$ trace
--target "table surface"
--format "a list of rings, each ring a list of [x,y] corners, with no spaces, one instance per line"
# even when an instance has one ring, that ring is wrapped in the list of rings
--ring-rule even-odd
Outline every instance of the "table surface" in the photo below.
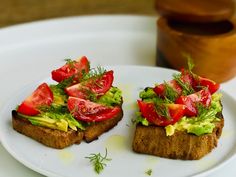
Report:
[[[154,5],[156,0],[52,0],[42,0],[38,1],[34,0],[0,0],[0,27],[2,27],[16,24],[38,20],[53,18],[57,17],[74,16],[81,15],[104,14],[125,14],[146,15],[150,15],[152,16],[157,14]]]
[[[82,15],[105,14],[125,14],[148,15],[155,15],[157,14],[155,10],[154,5],[155,0],[52,0],[54,1],[48,0],[42,0],[38,1],[32,0],[0,0],[0,27],[26,22],[44,19],[59,17],[71,16]]]

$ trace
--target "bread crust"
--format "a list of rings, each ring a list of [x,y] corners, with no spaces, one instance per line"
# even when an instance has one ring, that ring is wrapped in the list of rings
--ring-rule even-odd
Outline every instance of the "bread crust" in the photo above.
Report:
[[[166,136],[165,128],[163,127],[152,125],[148,126],[144,126],[137,123],[134,137],[132,146],[134,151],[138,153],[141,153],[153,155],[166,158],[174,159],[193,160],[197,160],[209,153],[217,146],[218,140],[220,138],[224,124],[224,119],[222,114],[220,114],[220,121],[215,123],[215,127],[212,133],[199,136],[192,134],[190,134],[184,131],[177,131],[171,136]]]
[[[13,129],[20,133],[29,137],[47,146],[58,149],[62,149],[69,146],[73,144],[80,144],[83,139],[87,142],[90,142],[96,139],[105,132],[113,128],[122,119],[123,115],[123,111],[122,111],[117,115],[114,118],[93,124],[87,127],[85,131],[80,130],[76,131],[70,129],[69,128],[67,132],[62,131],[39,126],[33,125],[26,119],[18,115],[16,111],[12,111],[12,123]]]
[[[116,126],[121,119],[122,119],[123,115],[123,110],[121,109],[120,113],[115,116],[114,118],[106,120],[106,121],[97,122],[93,124],[86,128],[86,130],[84,132],[84,140],[87,142],[91,142],[96,139],[98,139],[99,136],[105,132],[109,131],[111,129]]]

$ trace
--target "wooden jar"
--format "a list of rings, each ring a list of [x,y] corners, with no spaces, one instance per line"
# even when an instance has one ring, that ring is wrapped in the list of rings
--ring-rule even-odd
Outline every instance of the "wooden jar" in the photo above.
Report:
[[[170,7],[168,13],[160,13],[165,15],[160,17],[157,23],[158,28],[157,41],[157,46],[158,56],[163,56],[164,60],[172,67],[179,70],[182,67],[187,66],[187,58],[183,55],[190,55],[194,61],[195,65],[194,72],[202,76],[204,76],[219,82],[223,82],[232,78],[236,75],[236,20],[230,19],[232,20],[224,19],[232,15],[232,11],[228,11],[228,14],[220,15],[212,17],[212,21],[208,18],[206,23],[206,18],[199,18],[193,15],[185,14],[175,15],[176,18],[173,18],[173,13],[170,13]],[[182,9],[179,13],[185,13]],[[192,16],[193,21],[188,17]]]

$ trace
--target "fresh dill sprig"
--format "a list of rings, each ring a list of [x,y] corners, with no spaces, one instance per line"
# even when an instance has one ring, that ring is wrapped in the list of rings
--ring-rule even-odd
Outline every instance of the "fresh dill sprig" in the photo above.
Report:
[[[67,58],[63,60],[67,62],[65,63],[68,64],[75,61],[71,60],[73,59]]]
[[[93,68],[87,73],[83,73],[82,81],[85,81],[91,78],[94,78],[95,81],[97,78],[104,76],[103,75],[106,71],[103,67],[99,66],[97,68]]]
[[[199,120],[203,119],[207,119],[210,118],[215,117],[217,112],[216,111],[209,108],[205,106],[201,103],[197,103],[196,105],[198,112],[198,116]]]
[[[147,169],[145,172],[146,175],[151,176],[152,174],[152,169]]]
[[[182,53],[182,56],[187,59],[188,69],[191,73],[192,72],[192,68],[193,69],[195,65],[192,58],[190,54],[186,53]]]
[[[166,100],[169,102],[169,101],[172,102],[173,102],[177,99],[178,95],[177,91],[172,88],[166,81],[164,81],[165,93]]]
[[[155,107],[158,114],[163,117],[169,120],[170,119],[171,119],[169,112],[169,110],[167,106],[165,105],[160,105]]]
[[[154,101],[154,104],[155,110],[157,113],[159,115],[163,117],[164,117],[169,120],[171,118],[170,115],[168,107],[165,103],[164,105],[163,102],[161,103],[157,101]]]
[[[183,95],[187,95],[191,94],[195,92],[191,85],[189,83],[185,82],[184,83],[181,79],[181,74],[174,74],[173,76],[177,83],[181,86],[183,90],[182,93]]]
[[[111,158],[107,158],[107,150],[106,148],[105,154],[103,157],[100,153],[96,154],[93,153],[89,155],[91,156],[84,157],[88,159],[89,159],[92,164],[93,164],[95,172],[98,174],[100,174],[101,171],[104,170],[105,165],[106,167],[106,162],[113,160]]]
[[[86,98],[92,101],[97,101],[97,97],[98,95],[92,91],[89,87],[86,86],[89,85],[94,85],[98,87],[102,88],[103,86],[99,79],[102,78],[102,77],[106,71],[103,67],[99,67],[91,69],[88,73],[83,72],[82,79],[81,78],[80,83],[83,87],[84,85],[83,90],[86,94],[87,92],[88,98]]]
[[[195,65],[192,58],[190,56],[188,59],[188,69],[191,73],[192,71],[195,66]]]
[[[71,85],[72,85],[72,84],[74,80],[74,76],[72,76],[68,78],[63,80],[55,86],[57,86],[57,87],[64,90],[65,88]]]
[[[198,116],[206,114],[207,111],[208,113],[208,109],[200,102],[198,102],[197,104],[196,102],[196,107],[198,111]]]
[[[76,61],[71,59],[63,59],[67,62],[65,63],[68,64],[70,69],[74,68],[75,66],[74,65]]]
[[[86,99],[87,99],[93,102],[97,102],[98,98],[98,94],[97,94],[94,92],[88,87],[85,86],[81,88],[80,91],[83,91],[81,92],[85,93],[86,97],[85,95]],[[82,85],[84,84],[82,83],[81,83]]]
[[[62,114],[69,113],[68,109],[66,105],[56,105],[52,104],[51,106],[45,105],[39,107],[39,110],[42,112],[48,112],[58,114]]]

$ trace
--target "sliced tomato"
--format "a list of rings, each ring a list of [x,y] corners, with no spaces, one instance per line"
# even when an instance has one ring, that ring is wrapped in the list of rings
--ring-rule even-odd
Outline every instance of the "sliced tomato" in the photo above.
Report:
[[[165,126],[176,123],[179,120],[184,116],[185,110],[185,105],[179,104],[168,104],[164,106],[167,106],[169,113],[169,117],[165,117],[158,114],[153,103],[147,103],[140,100],[138,100],[138,105],[140,109],[142,116],[144,117],[150,122],[156,125],[161,126]]]
[[[88,99],[89,94],[91,93],[95,94],[99,96],[104,94],[111,88],[114,78],[112,69],[111,71],[105,72],[102,77],[95,78],[91,78],[85,81],[71,86],[66,88],[65,90],[68,95],[71,96],[86,99]]]
[[[193,78],[191,74],[185,70],[181,70],[181,75],[180,79],[185,83],[188,83],[188,85],[192,86],[193,82]],[[169,85],[167,86],[170,86],[173,90],[177,92],[178,96],[180,96],[182,92],[183,89],[182,88],[178,83],[177,81],[173,79],[168,82],[165,83]],[[166,93],[165,91],[166,87],[164,83],[160,84],[154,87],[154,89],[153,89],[156,94],[161,97],[164,97]]]
[[[186,106],[186,110],[185,112],[186,116],[193,117],[191,116],[196,116],[197,114],[197,109],[195,103],[192,99],[193,99],[193,97],[181,96],[176,100],[177,105],[178,104],[182,104]],[[196,94],[195,96],[197,97]]]
[[[188,85],[192,86],[194,81],[193,75],[187,70],[183,69],[181,69],[181,79],[184,83],[188,83]]]
[[[79,98],[73,97],[69,97],[68,100],[68,108],[71,113],[76,119],[87,122],[98,122],[113,118],[118,114],[121,112],[121,108],[117,106],[118,107],[108,107],[103,105]]]
[[[39,85],[35,91],[22,102],[18,108],[17,112],[27,115],[32,116],[39,114],[39,109],[37,109],[41,106],[48,105],[49,107],[53,101],[53,94],[49,86],[45,83]]]
[[[209,79],[202,77],[198,76],[197,78],[196,76],[195,83],[195,88],[198,89],[202,87],[203,86],[208,88],[211,94],[215,93],[220,87],[220,84],[217,83]]]
[[[204,89],[200,91],[193,94],[191,94],[187,96],[180,96],[176,101],[177,104],[182,104],[186,106],[186,111],[184,112],[187,114],[185,115],[190,117],[195,116],[198,114],[197,107],[197,103],[201,103],[203,106],[208,107],[211,103],[211,94],[208,89]]]
[[[70,64],[68,63],[61,67],[57,69],[52,71],[51,73],[52,77],[52,79],[58,82],[60,82],[72,76],[74,76],[74,81],[78,83],[79,80],[82,76],[83,72],[88,73],[90,68],[89,67],[89,62],[87,58],[87,57],[84,56],[78,60],[71,62]]]
[[[165,93],[166,95],[165,89],[166,91],[166,87],[164,83],[163,83],[161,84],[160,84],[154,87],[153,91],[154,89],[154,91],[158,96],[162,97],[166,96]],[[182,91],[182,89],[179,85],[175,80],[172,80],[166,83],[170,86],[170,87],[174,89],[175,92],[176,90],[177,94],[178,94],[180,95]]]

